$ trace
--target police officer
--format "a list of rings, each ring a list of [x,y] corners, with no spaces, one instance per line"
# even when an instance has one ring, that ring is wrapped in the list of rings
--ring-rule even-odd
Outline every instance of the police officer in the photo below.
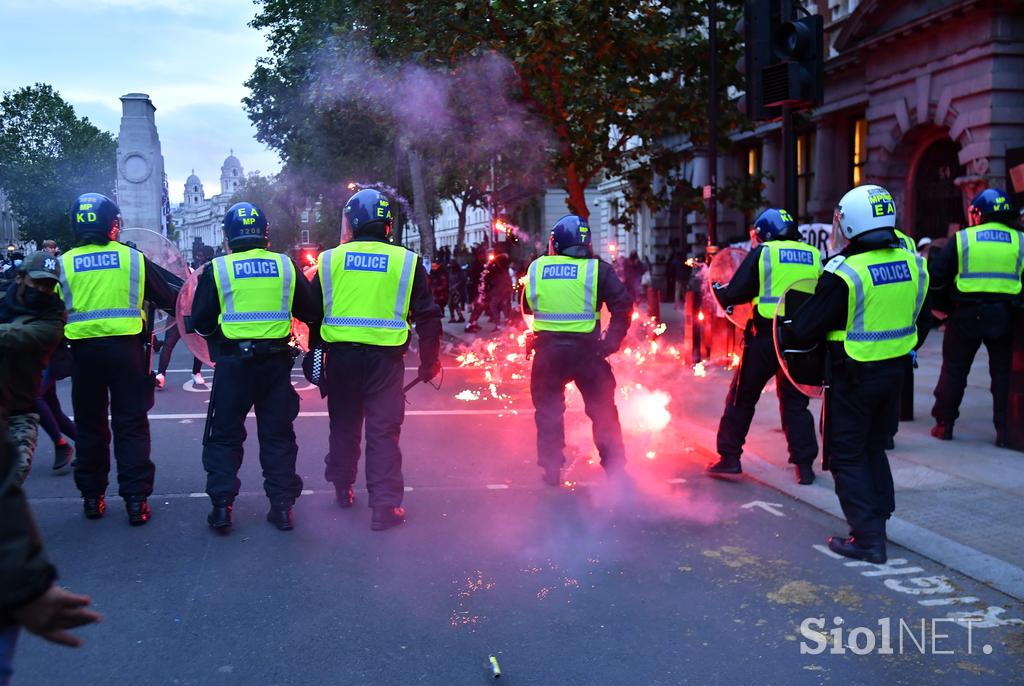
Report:
[[[899,395],[906,357],[918,342],[919,315],[924,311],[929,277],[922,258],[909,252],[894,232],[896,209],[891,194],[879,185],[858,186],[843,196],[834,213],[833,247],[841,252],[826,264],[813,296],[795,313],[792,332],[796,344],[809,345],[827,341],[827,392],[824,400],[824,458],[834,477],[836,492],[850,528],[849,536],[829,538],[828,547],[838,554],[875,563],[886,562],[885,523],[895,508],[893,482],[885,450],[886,441],[895,431],[899,416]]]
[[[576,215],[565,215],[555,224],[550,234],[549,254],[538,258],[529,266],[525,310],[534,314],[532,327],[536,336],[531,377],[531,394],[535,412],[538,460],[544,482],[553,486],[561,485],[561,471],[564,464],[564,388],[572,380],[583,397],[586,412],[593,424],[593,436],[604,468],[610,476],[623,475],[626,460],[621,428],[614,398],[616,382],[611,367],[605,358],[617,351],[629,328],[632,300],[611,266],[593,256],[591,232],[587,221]],[[602,338],[600,323],[601,304],[606,304],[612,316],[608,329]]]
[[[231,206],[222,220],[228,254],[215,258],[201,273],[193,300],[192,325],[197,333],[207,337],[216,366],[202,461],[207,474],[207,492],[213,505],[207,521],[213,529],[224,530],[231,528],[233,503],[241,487],[237,474],[242,464],[246,414],[254,407],[255,411],[265,492],[271,504],[266,519],[280,530],[293,529],[292,508],[302,489],[302,481],[295,470],[297,447],[293,424],[299,410],[299,398],[292,385],[293,348],[288,344],[293,314],[303,321],[315,321],[320,317],[308,283],[287,256],[269,251],[268,219],[257,206],[242,201]]]
[[[978,193],[969,206],[969,227],[958,231],[932,262],[933,290],[949,290],[953,306],[944,337],[942,367],[934,393],[935,399],[932,415],[937,422],[930,433],[941,440],[951,440],[970,369],[977,350],[983,342],[988,351],[996,445],[1005,446],[1006,415],[1012,352],[1012,311],[1021,294],[1021,276],[1024,271],[1024,236],[1015,226],[1017,214],[1004,191],[990,188]]]
[[[821,270],[820,253],[816,248],[800,241],[800,234],[795,222],[786,210],[766,209],[754,222],[753,237],[759,244],[748,254],[727,286],[715,284],[713,291],[723,308],[749,301],[754,303],[754,312],[744,332],[744,345],[742,358],[731,383],[717,435],[717,449],[721,459],[705,468],[709,476],[739,475],[742,471],[740,461],[742,450],[755,410],[755,406],[767,382],[774,376],[783,426],[789,450],[789,462],[794,465],[798,484],[812,484],[815,478],[812,465],[818,451],[813,417],[808,409],[808,397],[798,390],[780,370],[773,339],[773,323],[779,298],[795,282],[806,279],[817,280]]]
[[[366,480],[372,512],[371,528],[379,532],[404,522],[402,459],[399,443],[405,403],[403,390],[404,356],[410,340],[410,316],[416,327],[419,343],[419,380],[428,381],[440,373],[439,352],[442,313],[433,300],[426,272],[414,253],[389,241],[394,218],[388,198],[376,190],[363,189],[350,198],[343,211],[341,245],[321,253],[313,285],[314,295],[321,300],[323,320],[318,333],[327,346],[324,388],[327,394],[330,430],[325,476],[334,486],[339,507],[352,507],[364,420],[366,437]]]
[[[72,400],[77,436],[78,457],[74,469],[75,482],[83,497],[85,516],[96,520],[104,515],[110,463],[110,441],[112,428],[120,494],[124,499],[131,525],[145,524],[151,516],[147,500],[153,489],[155,467],[150,458],[150,433],[147,413],[153,404],[153,388],[149,378],[148,344],[142,302],[146,300],[173,315],[180,281],[155,268],[139,251],[117,242],[120,226],[120,209],[103,194],[87,193],[78,197],[70,208],[72,228],[78,245],[61,256],[60,291],[69,315],[64,331],[72,346]],[[108,406],[111,419],[108,427]]]

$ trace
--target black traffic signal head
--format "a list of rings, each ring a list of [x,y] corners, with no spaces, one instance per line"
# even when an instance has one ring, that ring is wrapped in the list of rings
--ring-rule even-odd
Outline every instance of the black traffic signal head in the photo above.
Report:
[[[763,106],[787,105],[792,106],[813,106],[822,102],[824,79],[823,68],[825,56],[824,51],[823,18],[818,14],[782,23],[773,32],[773,51],[777,61],[762,72]]]

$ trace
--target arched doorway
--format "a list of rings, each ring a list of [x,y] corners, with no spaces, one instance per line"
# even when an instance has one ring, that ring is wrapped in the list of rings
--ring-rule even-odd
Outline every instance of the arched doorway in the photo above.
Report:
[[[959,145],[949,138],[940,138],[929,145],[919,158],[913,177],[914,225],[911,229],[916,239],[927,236],[932,238],[945,237],[964,225],[964,214],[961,190],[955,184],[955,179],[964,175],[964,170],[958,161]]]

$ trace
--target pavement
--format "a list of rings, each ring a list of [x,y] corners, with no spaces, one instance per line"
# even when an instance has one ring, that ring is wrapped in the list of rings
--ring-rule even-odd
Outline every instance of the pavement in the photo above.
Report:
[[[568,389],[566,485],[558,489],[542,485],[535,462],[534,433],[525,367],[510,334],[469,337],[448,325],[441,388],[418,385],[409,392],[403,439],[408,523],[388,532],[371,532],[362,476],[357,484],[357,508],[340,511],[322,474],[328,431],[325,403],[295,369],[293,379],[301,398],[298,469],[306,488],[295,509],[296,530],[284,534],[267,525],[254,429],[249,432],[233,531],[224,537],[209,530],[200,455],[209,387],[192,387],[187,352],[176,350],[167,383],[150,414],[157,478],[153,519],[146,527],[130,528],[112,485],[104,520],[86,521],[70,476],[46,473],[53,447],[43,438],[27,488],[46,546],[68,588],[91,595],[105,621],[78,631],[87,643],[80,651],[58,648],[28,635],[19,643],[14,684],[164,683],[169,684],[468,684],[494,682],[490,656],[511,684],[825,684],[1017,684],[1024,669],[1024,607],[1018,598],[895,539],[885,566],[833,556],[823,543],[845,529],[823,501],[833,497],[826,479],[793,495],[761,473],[791,476],[771,462],[780,442],[775,411],[760,411],[744,466],[752,476],[733,483],[710,480],[701,474],[730,372],[709,366],[704,378],[673,355],[671,326],[659,359],[642,364],[616,360],[633,487],[606,481],[595,457],[578,393]],[[911,506],[902,477],[897,496],[901,518]],[[911,438],[901,430],[897,451],[913,452]],[[419,360],[410,352],[406,378],[412,378]],[[649,342],[633,339],[634,354]],[[58,389],[67,406],[68,383]],[[972,440],[965,420],[962,440]]]

